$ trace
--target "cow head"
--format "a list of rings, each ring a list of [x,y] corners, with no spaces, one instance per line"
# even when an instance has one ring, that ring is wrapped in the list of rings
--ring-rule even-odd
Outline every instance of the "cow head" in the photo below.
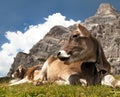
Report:
[[[18,78],[22,79],[23,78],[26,71],[26,69],[23,65],[19,65],[21,66],[18,66],[14,73],[12,75],[13,78]]]
[[[90,38],[92,37],[89,31],[83,26],[79,24],[77,24],[77,29],[74,31],[70,33],[70,37],[69,40],[65,45],[58,53],[58,58],[62,60],[63,61],[70,63],[72,62],[79,61],[79,60],[82,61],[91,61],[95,62],[96,60],[96,56],[97,55],[93,54],[94,50],[94,44],[92,39]]]
[[[97,40],[98,39],[94,38],[86,28],[80,24],[77,24],[77,29],[70,33],[70,37],[68,41],[61,49],[58,53],[58,58],[68,65],[73,62],[79,61],[86,62],[93,62],[97,64],[96,66],[98,70],[102,70],[109,71],[110,69],[110,65],[107,61],[104,54],[103,50],[100,44]]]

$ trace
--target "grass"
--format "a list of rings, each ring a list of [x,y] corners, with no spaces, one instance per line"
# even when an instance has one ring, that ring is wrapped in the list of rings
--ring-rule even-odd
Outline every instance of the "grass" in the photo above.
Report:
[[[83,87],[78,85],[72,86],[73,85],[65,86],[59,86],[55,84],[50,84],[38,86],[35,86],[31,84],[25,84],[14,86],[8,86],[8,81],[10,80],[6,79],[8,80],[4,80],[0,81],[0,97],[120,97],[120,89],[116,89],[108,87],[103,86],[101,85],[91,86]]]

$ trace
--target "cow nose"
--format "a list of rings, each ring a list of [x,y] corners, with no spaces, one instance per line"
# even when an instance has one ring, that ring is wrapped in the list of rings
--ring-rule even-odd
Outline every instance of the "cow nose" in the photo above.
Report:
[[[60,50],[57,55],[59,57],[66,57],[66,58],[70,57],[69,53],[68,55],[66,51],[62,50]]]
[[[60,50],[57,54],[57,56],[60,56],[61,54]]]
[[[13,73],[12,76],[13,79],[15,77]]]

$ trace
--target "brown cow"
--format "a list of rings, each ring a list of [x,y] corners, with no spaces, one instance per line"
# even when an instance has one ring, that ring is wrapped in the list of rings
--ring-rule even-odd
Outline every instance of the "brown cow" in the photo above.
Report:
[[[33,82],[36,75],[39,74],[41,67],[40,65],[33,66],[28,68],[26,68],[22,65],[19,65],[13,74],[12,73],[12,78],[16,78],[14,80],[10,81],[10,86],[19,84],[28,83],[26,82],[31,83]]]
[[[47,78],[48,82],[56,82],[59,84],[76,84],[89,85],[93,85],[99,83],[110,86],[115,87],[119,87],[120,85],[120,81],[116,81],[114,77],[111,75],[110,74],[110,65],[106,59],[102,48],[100,44],[90,33],[85,27],[79,24],[78,23],[76,31],[71,32],[71,34],[68,43],[59,51],[57,57],[53,56],[49,57],[44,64],[40,73],[38,76],[36,76],[35,80],[37,80],[36,84],[43,81],[44,76],[47,75]]]

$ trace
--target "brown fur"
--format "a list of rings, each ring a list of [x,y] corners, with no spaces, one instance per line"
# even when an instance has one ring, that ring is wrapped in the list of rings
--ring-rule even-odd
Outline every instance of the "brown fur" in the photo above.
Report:
[[[27,69],[22,65],[19,65],[15,71],[12,75],[12,77],[16,78],[23,79]]]
[[[65,64],[64,63],[64,62],[57,58],[53,56],[52,56],[48,58],[46,62],[48,63],[48,67],[46,72],[47,74],[47,81],[51,83],[51,82],[55,82],[57,80],[66,80],[66,77],[71,75],[72,77],[72,75],[76,77],[78,77],[78,74],[81,68],[80,68],[79,64],[83,63],[81,62],[76,62],[69,65]],[[70,83],[72,84],[76,84],[80,83],[79,80],[79,79],[74,80],[76,81],[71,81],[74,79],[71,79]]]
[[[35,75],[37,74],[36,72],[34,71],[41,69],[40,65],[33,66],[26,69],[23,65],[22,65],[18,66],[18,67],[14,73],[11,75],[14,75],[15,78],[19,78],[22,79],[26,77],[26,75],[29,80],[33,80]],[[21,72],[18,70],[21,69]],[[36,74],[35,74],[35,73],[36,73]]]
[[[27,76],[29,80],[33,80],[35,75],[36,75],[35,72],[36,70],[40,70],[41,69],[40,65],[38,65],[28,68],[24,76],[24,77]]]
[[[72,84],[82,84],[79,82],[80,78],[85,79],[86,79],[88,85],[89,84],[95,84],[95,77],[97,77],[97,75],[95,73],[97,72],[95,68],[95,65],[92,63],[84,63],[81,61],[74,62],[70,64],[65,63],[59,59],[54,60],[53,62],[49,63],[48,62],[49,66],[47,70],[47,80],[50,82],[55,82],[57,80],[67,80],[67,76],[69,76],[69,79],[68,79],[71,85]],[[51,57],[46,61],[52,60],[53,57]]]

